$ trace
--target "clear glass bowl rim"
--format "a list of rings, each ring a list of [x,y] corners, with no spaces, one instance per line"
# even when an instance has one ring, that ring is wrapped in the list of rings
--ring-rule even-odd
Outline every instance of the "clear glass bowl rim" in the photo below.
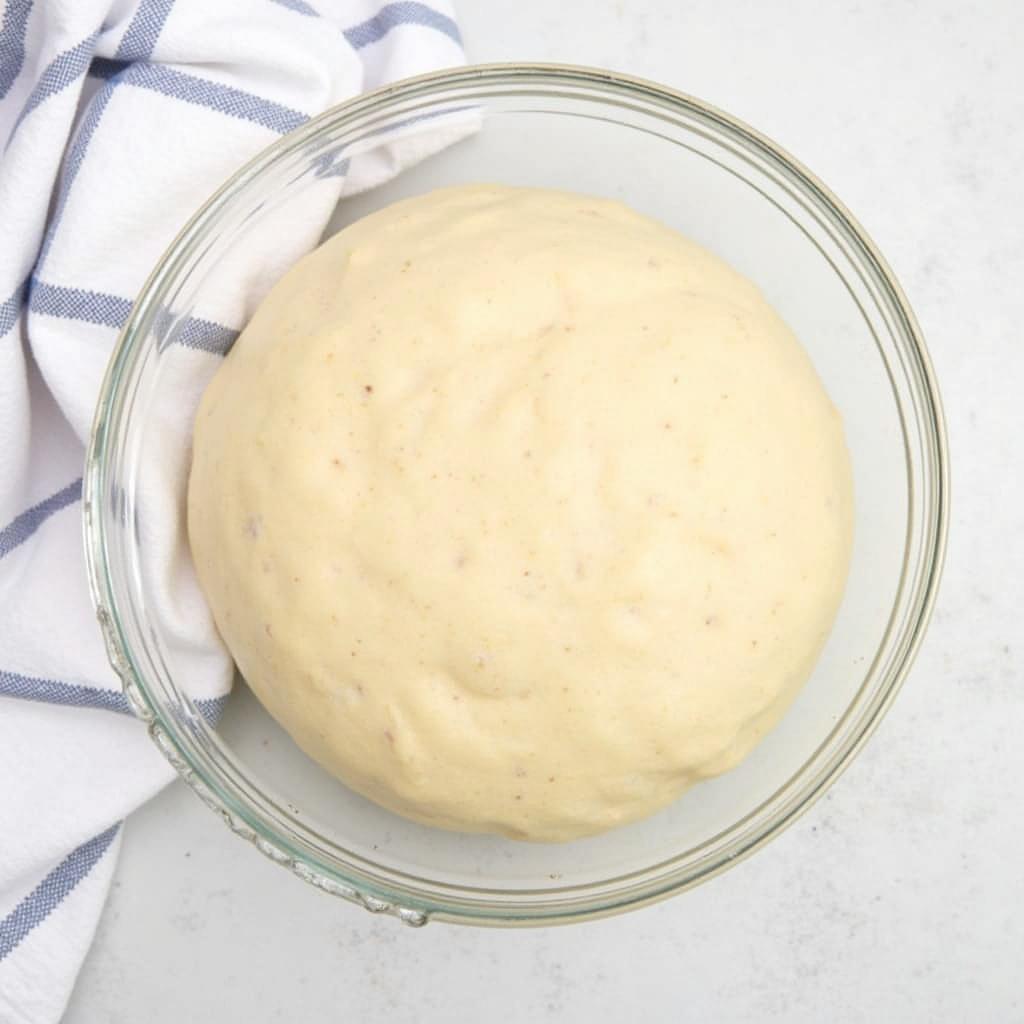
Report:
[[[551,924],[594,918],[659,900],[714,876],[753,853],[807,810],[842,772],[880,723],[911,666],[931,616],[943,565],[949,520],[948,446],[938,385],[919,327],[899,283],[867,234],[826,186],[774,142],[738,120],[687,94],[632,76],[596,68],[548,63],[510,63],[466,66],[410,78],[361,95],[333,107],[266,148],[232,175],[189,220],[144,283],[115,345],[101,389],[86,458],[83,523],[90,588],[109,657],[133,710],[148,726],[151,737],[186,782],[236,831],[275,861],[320,888],[417,927],[431,918],[485,925]],[[690,114],[770,163],[839,230],[898,314],[899,332],[915,374],[910,386],[923,410],[924,472],[929,486],[923,510],[924,536],[912,591],[901,585],[900,655],[862,713],[857,728],[823,758],[819,755],[839,733],[840,722],[794,776],[768,800],[731,827],[712,857],[637,881],[630,875],[569,890],[543,889],[544,901],[517,899],[534,893],[464,888],[437,883],[428,892],[402,881],[372,876],[359,867],[328,863],[272,826],[226,779],[209,778],[188,734],[153,694],[128,641],[110,572],[108,525],[101,497],[110,481],[111,451],[116,439],[110,425],[130,394],[125,381],[137,350],[143,345],[182,255],[215,224],[217,213],[253,178],[345,122],[411,98],[427,99],[453,88],[521,86],[522,90],[558,86],[647,103]]]

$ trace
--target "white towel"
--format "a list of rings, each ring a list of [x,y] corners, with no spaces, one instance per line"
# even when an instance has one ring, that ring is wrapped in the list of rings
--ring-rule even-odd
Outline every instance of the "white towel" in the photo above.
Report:
[[[446,0],[382,3],[376,0],[0,0],[0,537],[0,1023],[58,1021],[94,931],[112,877],[123,817],[171,780],[171,770],[131,715],[106,659],[88,595],[80,525],[82,460],[100,380],[119,328],[145,276],[186,219],[243,161],[323,109],[369,87],[464,60],[459,33]],[[230,684],[230,663],[208,629],[193,640],[202,656],[193,691],[204,711],[215,714]],[[240,313],[258,295],[231,296],[218,323],[202,321],[196,358],[210,359],[239,326]],[[356,156],[339,188],[349,192],[373,184],[418,154],[405,151],[389,162]],[[280,257],[294,261],[320,233],[330,209],[324,205],[281,241]]]

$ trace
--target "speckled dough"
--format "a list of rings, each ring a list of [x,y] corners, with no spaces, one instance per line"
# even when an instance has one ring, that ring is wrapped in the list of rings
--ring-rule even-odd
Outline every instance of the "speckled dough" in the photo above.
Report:
[[[444,190],[394,205],[348,228],[298,264],[272,291],[211,383],[196,419],[188,526],[197,569],[220,631],[253,691],[305,751],[359,792],[403,815],[434,825],[539,840],[563,840],[604,830],[654,812],[696,782],[734,766],[776,722],[810,672],[835,615],[847,574],[852,528],[851,475],[840,421],[801,346],[751,283],[696,245],[619,204],[566,193],[478,186]]]

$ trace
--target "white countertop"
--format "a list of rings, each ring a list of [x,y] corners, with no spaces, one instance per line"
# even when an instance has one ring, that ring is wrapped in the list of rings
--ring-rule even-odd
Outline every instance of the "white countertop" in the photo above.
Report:
[[[778,840],[719,879],[667,903],[610,920],[567,928],[505,932],[432,925],[416,932],[323,895],[257,855],[178,782],[129,821],[111,898],[65,1019],[70,1024],[303,1021],[585,1021],[703,1022],[1024,1021],[1024,870],[1024,688],[1021,684],[1024,590],[1024,483],[1016,451],[1024,417],[1024,348],[1018,335],[1024,319],[1024,75],[1019,68],[1024,8],[1017,0],[867,0],[760,2],[753,0],[462,0],[465,43],[473,60],[561,60],[623,69],[691,92],[757,126],[819,174],[858,216],[892,263],[920,317],[944,389],[956,487],[950,549],[942,595],[928,640],[904,691],[874,739],[827,796]]]

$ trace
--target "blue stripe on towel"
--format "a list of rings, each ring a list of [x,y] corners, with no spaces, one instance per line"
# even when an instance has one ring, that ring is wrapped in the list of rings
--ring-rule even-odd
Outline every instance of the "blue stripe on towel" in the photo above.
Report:
[[[319,17],[319,13],[309,4],[302,0],[272,0],[274,3],[300,14],[312,17]]]
[[[187,317],[174,338],[174,342],[188,348],[205,351],[217,355],[225,355],[238,336],[238,331],[208,320],[196,317]]]
[[[48,874],[0,923],[0,961],[10,954],[30,932],[51,914],[103,856],[113,840],[122,823],[118,822],[78,847]]]
[[[132,711],[127,699],[122,692],[102,687],[95,687],[26,675],[0,668],[0,696],[79,708],[87,708],[112,711],[120,714],[131,715]],[[228,698],[224,695],[216,698],[201,698],[193,701],[197,711],[211,725],[215,725],[219,719]]]
[[[282,134],[300,126],[308,120],[308,115],[255,94],[157,64],[128,62],[116,59],[95,58],[89,69],[90,76],[108,81],[111,85],[118,83],[152,91],[227,115],[252,122]]]
[[[91,290],[54,285],[35,279],[30,286],[29,309],[33,312],[56,317],[87,322],[119,329],[125,323],[132,306],[132,301],[121,297]]]
[[[118,82],[148,90],[229,116],[255,123],[283,135],[308,121],[308,115],[252,93],[157,64],[134,63],[118,74]]]
[[[463,45],[457,24],[449,17],[422,3],[411,0],[399,0],[381,7],[376,15],[343,31],[344,36],[351,46],[358,50],[380,40],[393,29],[401,25],[415,25],[436,30],[447,36],[458,45]],[[271,0],[277,4],[302,15],[319,18],[319,12],[303,0]]]
[[[29,307],[33,313],[105,326],[118,330],[124,325],[132,307],[131,300],[108,293],[72,287],[55,285],[35,279],[31,285]],[[238,335],[238,331],[204,318],[188,316],[183,319],[172,341],[185,347],[224,356]],[[158,335],[167,331],[157,327]]]
[[[121,692],[108,689],[68,683],[31,676],[0,669],[0,696],[9,697],[74,707],[102,709],[130,715],[131,709],[127,700]]]
[[[82,491],[82,477],[75,480],[54,494],[23,512],[0,531],[0,558],[4,557],[30,537],[53,514],[81,499]]]
[[[32,0],[8,0],[2,18],[0,29],[0,100],[5,96],[22,70],[25,58],[25,42],[28,18],[32,7]]]
[[[457,24],[449,17],[431,8],[425,4],[411,0],[400,0],[384,6],[371,18],[344,31],[345,38],[357,50],[378,41],[394,28],[406,24],[422,26],[436,30],[447,36],[458,45],[462,46],[462,39]]]
[[[117,58],[128,60],[146,59],[151,55],[167,17],[176,0],[142,0],[126,30],[116,53]]]
[[[27,278],[15,290],[9,298],[0,304],[0,338],[6,335],[13,327],[17,320],[28,284]]]

